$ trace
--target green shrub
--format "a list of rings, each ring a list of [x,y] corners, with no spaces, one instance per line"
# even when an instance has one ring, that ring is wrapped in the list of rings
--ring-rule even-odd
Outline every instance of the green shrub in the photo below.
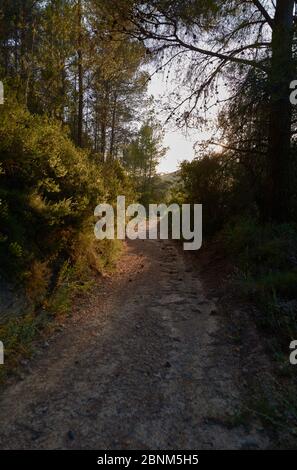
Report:
[[[226,221],[239,214],[247,214],[254,211],[253,201],[253,195],[244,171],[241,165],[236,162],[225,155],[212,153],[200,159],[196,158],[191,162],[184,161],[181,166],[181,177],[184,189],[185,202],[193,204],[203,204],[203,230],[205,235],[213,235],[225,225]]]
[[[102,202],[115,202],[117,195],[126,194],[128,201],[132,201],[134,194],[133,185],[119,163],[98,165],[95,158],[86,151],[76,148],[69,137],[67,129],[60,124],[46,117],[32,115],[22,106],[10,100],[1,109],[0,122],[0,274],[14,280],[29,285],[30,296],[33,292],[32,279],[37,280],[36,294],[39,299],[46,284],[40,278],[42,274],[40,267],[46,265],[48,270],[53,270],[69,258],[75,263],[75,250],[81,257],[81,250],[77,249],[81,233],[85,228],[86,220],[90,220],[97,205]],[[88,239],[90,243],[93,235],[93,226],[89,224],[90,235]],[[105,250],[114,249],[106,245]],[[109,257],[104,253],[103,259]]]
[[[293,224],[284,224],[276,225],[268,224],[264,225],[253,219],[240,219],[227,225],[221,234],[221,240],[228,252],[233,258],[235,263],[239,269],[236,276],[236,280],[242,292],[251,300],[258,304],[260,313],[257,319],[260,325],[269,328],[277,341],[283,344],[286,349],[290,340],[295,338],[297,334],[297,227]]]
[[[74,234],[90,210],[96,203],[96,199],[104,194],[100,171],[91,161],[88,155],[74,146],[61,126],[46,118],[32,115],[19,105],[7,103],[0,114],[0,158],[2,171],[0,177],[0,195],[2,211],[0,213],[1,240],[0,245],[0,266],[5,274],[23,276],[36,257],[41,262],[55,256],[69,244]]]

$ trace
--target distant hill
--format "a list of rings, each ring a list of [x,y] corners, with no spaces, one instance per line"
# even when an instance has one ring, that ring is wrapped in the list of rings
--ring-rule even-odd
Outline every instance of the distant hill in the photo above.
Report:
[[[159,176],[162,180],[164,182],[171,184],[177,183],[180,177],[180,171],[174,171],[176,172],[168,173],[160,173]]]

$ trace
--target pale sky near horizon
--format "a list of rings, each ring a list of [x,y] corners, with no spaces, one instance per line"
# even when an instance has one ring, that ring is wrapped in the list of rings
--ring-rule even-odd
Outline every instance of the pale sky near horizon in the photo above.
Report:
[[[177,170],[180,162],[184,160],[191,160],[195,157],[195,152],[193,147],[198,138],[195,135],[197,131],[191,135],[185,136],[182,130],[172,130],[170,124],[165,126],[164,147],[169,147],[167,154],[162,160],[158,168],[159,173],[169,173]],[[162,74],[155,74],[150,82],[148,90],[148,94],[153,96],[156,99],[162,97],[168,93],[169,89],[168,90],[169,85],[165,83],[165,80]],[[157,113],[156,114],[158,119],[164,124],[164,117]]]
[[[180,161],[187,160],[191,161],[195,156],[195,151],[194,147],[195,143],[204,141],[211,136],[210,132],[199,129],[192,129],[187,131],[186,133],[178,129],[173,131],[172,124],[167,124],[165,127],[165,134],[163,143],[164,147],[168,147],[168,151],[166,156],[162,160],[158,167],[158,172],[163,173],[170,173],[178,170]],[[167,96],[171,90],[170,85],[166,81],[162,73],[158,73],[153,75],[148,88],[148,94],[153,96],[157,101],[161,97]],[[160,109],[160,113],[156,112],[156,116],[160,121],[163,126],[166,119]]]

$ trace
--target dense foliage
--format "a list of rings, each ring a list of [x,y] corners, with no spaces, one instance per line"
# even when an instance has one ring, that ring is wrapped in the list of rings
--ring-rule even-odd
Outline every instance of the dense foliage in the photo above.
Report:
[[[23,107],[14,102],[7,102],[0,115],[0,162],[1,166],[0,189],[1,210],[0,215],[0,262],[1,270],[4,274],[27,276],[35,261],[54,263],[60,255],[65,258],[69,254],[78,234],[83,228],[86,221],[90,218],[98,201],[107,200],[113,202],[118,191],[129,193],[129,183],[125,174],[118,164],[109,165],[107,172],[103,166],[98,165],[88,151],[76,148],[67,134],[67,130],[59,123],[43,116],[33,116]],[[93,230],[90,224],[89,231]]]
[[[65,261],[75,264],[85,256],[90,264],[101,268],[112,255],[113,245],[96,243],[93,236],[94,209],[99,202],[115,202],[118,195],[123,194],[132,200],[134,193],[133,183],[119,162],[125,148],[137,135],[142,112],[147,104],[145,98],[147,75],[141,67],[147,60],[144,47],[121,32],[112,34],[112,10],[103,16],[100,1],[69,0],[0,2],[0,71],[5,91],[5,104],[0,111],[0,275],[27,287],[27,292],[46,290],[53,286]]]
[[[162,134],[159,127],[152,122],[147,121],[140,129],[135,139],[132,140],[130,144],[125,147],[123,154],[122,163],[129,173],[133,180],[140,197],[141,202],[146,205],[150,203],[161,201],[161,197],[164,193],[160,179],[157,174],[157,166],[161,159],[166,153],[166,149],[162,147]]]

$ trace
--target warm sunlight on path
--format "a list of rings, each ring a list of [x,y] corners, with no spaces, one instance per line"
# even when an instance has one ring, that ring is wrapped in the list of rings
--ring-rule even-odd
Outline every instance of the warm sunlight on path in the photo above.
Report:
[[[120,262],[117,274],[100,282],[98,289],[76,310],[66,326],[34,360],[21,382],[10,384],[7,394],[3,396],[0,405],[0,448],[45,449],[166,449],[263,448],[270,444],[268,439],[257,423],[248,429],[241,424],[230,426],[231,417],[240,405],[240,363],[238,355],[220,336],[220,316],[216,314],[216,307],[211,299],[207,300],[195,270],[185,263],[184,256],[177,244],[163,241],[137,241],[129,243],[126,251]]]

